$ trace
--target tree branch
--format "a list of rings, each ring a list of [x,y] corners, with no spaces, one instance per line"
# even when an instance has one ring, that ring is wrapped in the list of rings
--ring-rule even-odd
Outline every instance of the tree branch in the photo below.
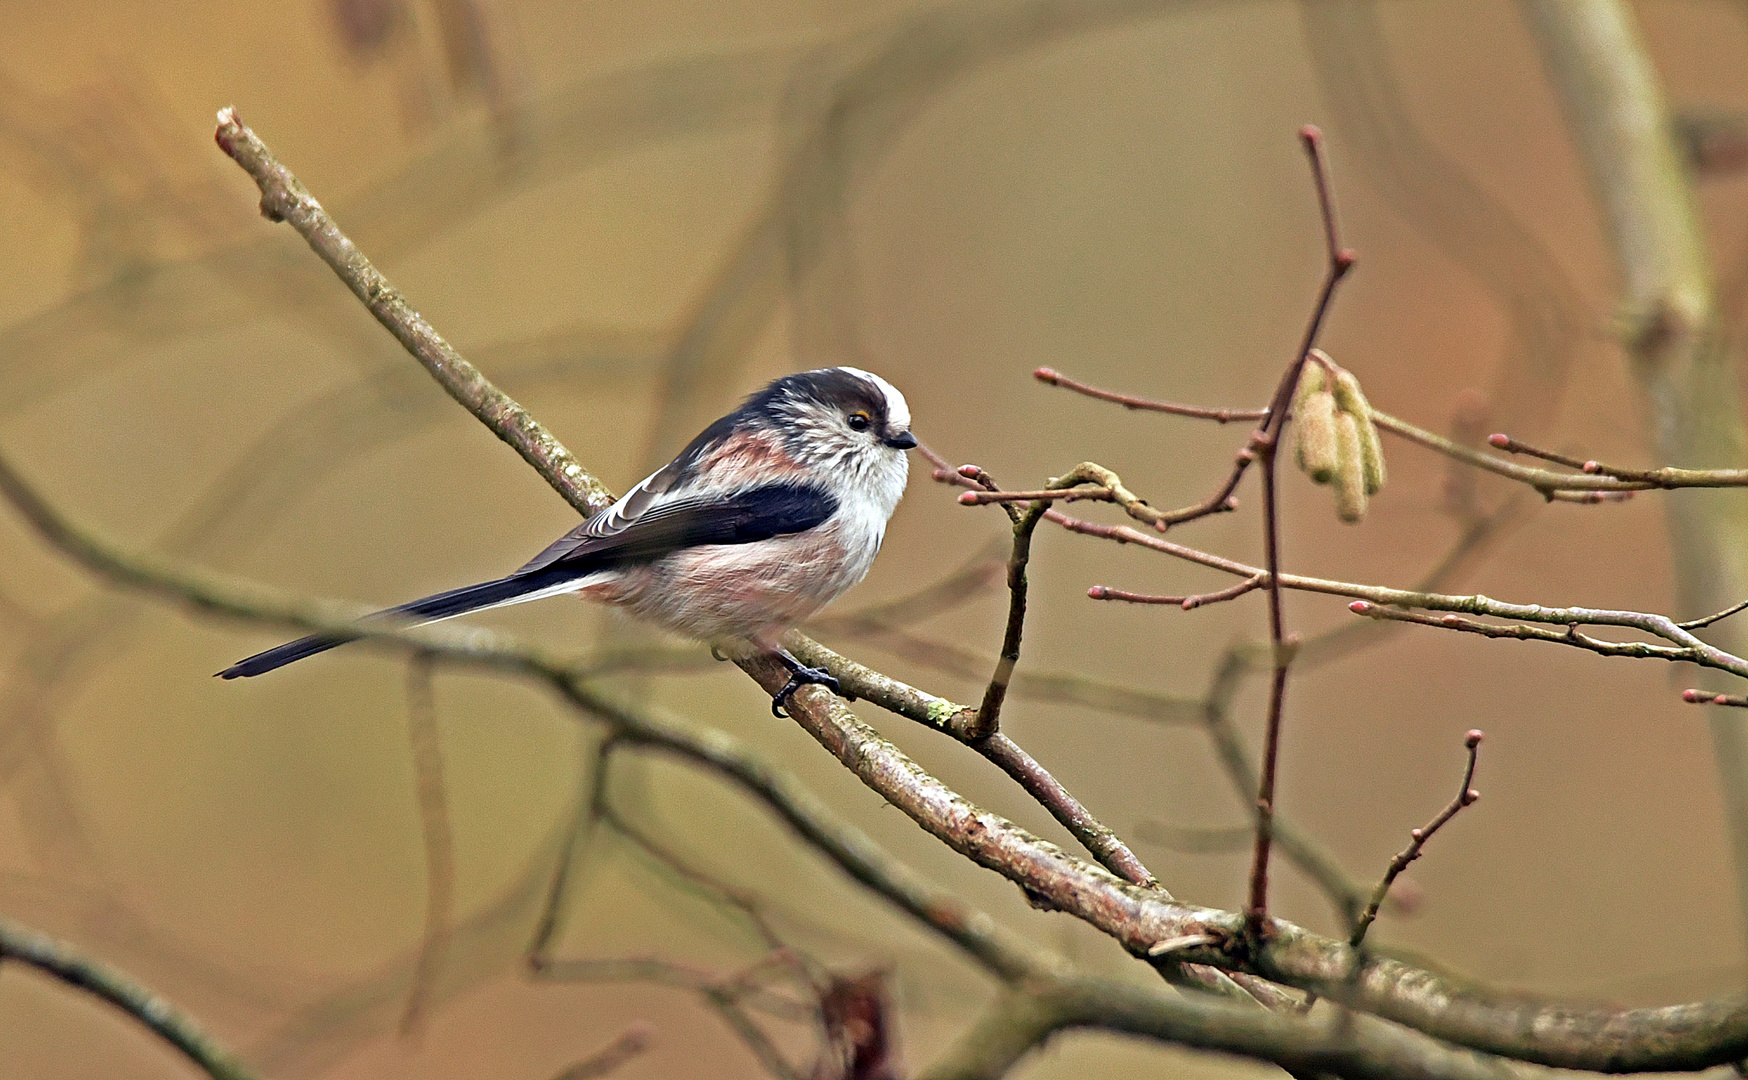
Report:
[[[1654,457],[1675,466],[1748,467],[1748,440],[1736,371],[1717,323],[1709,259],[1690,182],[1673,139],[1663,92],[1638,33],[1633,14],[1622,0],[1522,0],[1549,75],[1559,92],[1602,215],[1623,284],[1620,320],[1625,326],[1624,343],[1644,401]],[[1679,611],[1690,614],[1718,611],[1748,596],[1748,502],[1727,492],[1697,492],[1665,503]],[[1709,719],[1735,865],[1738,901],[1748,921],[1748,726],[1721,710]],[[1724,624],[1709,635],[1728,653],[1748,656],[1748,624]],[[1707,688],[1719,693],[1733,687],[1721,679]]]
[[[233,108],[219,112],[216,144],[253,178],[262,192],[261,213],[271,221],[287,221],[371,312],[431,374],[448,393],[519,454],[585,517],[611,504],[611,494],[540,424],[454,350],[375,268],[289,170],[277,161],[264,143],[237,118]]]
[[[171,1004],[122,973],[87,957],[48,937],[0,917],[0,961],[15,961],[38,971],[66,985],[106,1001],[152,1031],[215,1080],[255,1080],[256,1074],[215,1042],[192,1021]]]

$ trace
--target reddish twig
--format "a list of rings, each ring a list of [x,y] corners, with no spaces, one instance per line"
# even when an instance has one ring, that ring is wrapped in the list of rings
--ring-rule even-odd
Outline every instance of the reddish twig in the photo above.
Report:
[[[1590,475],[1603,474],[1607,475],[1597,462],[1592,460],[1582,460],[1566,455],[1536,447],[1522,442],[1502,433],[1496,433],[1489,436],[1488,441],[1489,445],[1509,453],[1536,458],[1571,468]]]
[[[1702,690],[1692,688],[1683,691],[1682,698],[1687,703],[1744,708],[1748,708],[1748,696],[1717,694],[1712,694]]]
[[[1246,913],[1246,935],[1253,943],[1260,939],[1266,925],[1269,859],[1273,836],[1274,799],[1287,672],[1291,657],[1284,630],[1281,597],[1278,509],[1275,487],[1276,448],[1286,421],[1287,409],[1304,364],[1315,344],[1337,288],[1355,263],[1355,254],[1341,246],[1330,178],[1323,153],[1321,131],[1308,124],[1299,133],[1310,160],[1324,226],[1328,264],[1321,290],[1299,347],[1279,382],[1263,424],[1253,433],[1246,451],[1261,462],[1269,627],[1273,664],[1260,782],[1257,799],[1257,826]],[[1221,498],[1229,497],[1247,462],[1244,453]]]
[[[1354,926],[1350,938],[1350,944],[1357,948],[1362,944],[1370,926],[1375,920],[1396,878],[1420,855],[1426,843],[1462,809],[1476,802],[1481,795],[1471,786],[1477,764],[1478,750],[1484,736],[1480,730],[1470,730],[1465,737],[1468,759],[1458,793],[1442,811],[1424,826],[1411,831],[1411,843],[1392,859],[1383,877],[1374,891],[1367,907]]]
[[[1040,367],[1034,371],[1034,378],[1049,385],[1058,386],[1095,399],[1119,404],[1131,410],[1150,411],[1210,420],[1223,424],[1235,421],[1257,421],[1266,418],[1266,410],[1214,409],[1178,404],[1139,397],[1098,388],[1063,375],[1049,367]]]
[[[1268,580],[1269,575],[1265,572],[1255,575],[1235,585],[1219,591],[1181,596],[1167,596],[1137,593],[1096,585],[1088,589],[1089,598],[1097,600],[1110,600],[1141,604],[1166,605],[1176,605],[1187,611],[1202,606],[1234,599],[1264,586]]]

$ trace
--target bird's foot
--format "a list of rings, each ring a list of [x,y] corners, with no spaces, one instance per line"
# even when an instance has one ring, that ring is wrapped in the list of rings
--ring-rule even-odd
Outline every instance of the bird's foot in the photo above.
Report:
[[[812,668],[797,664],[792,668],[789,680],[773,697],[771,707],[774,716],[785,719],[788,715],[784,710],[791,696],[804,685],[813,684],[824,686],[836,695],[845,696],[836,678],[826,668]]]

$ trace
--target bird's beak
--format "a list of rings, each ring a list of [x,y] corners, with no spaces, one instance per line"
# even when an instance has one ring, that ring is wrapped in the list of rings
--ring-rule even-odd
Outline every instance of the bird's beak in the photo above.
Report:
[[[901,450],[908,450],[914,448],[918,445],[918,440],[910,431],[906,430],[888,435],[883,441],[886,446]]]

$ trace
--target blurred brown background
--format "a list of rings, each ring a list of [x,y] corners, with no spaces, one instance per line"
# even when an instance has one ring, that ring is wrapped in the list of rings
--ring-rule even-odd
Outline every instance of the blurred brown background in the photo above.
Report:
[[[1210,405],[1258,406],[1291,352],[1321,271],[1321,237],[1296,127],[1324,125],[1357,269],[1325,340],[1382,409],[1440,431],[1478,394],[1485,425],[1623,464],[1648,464],[1621,354],[1609,338],[1616,280],[1575,156],[1516,7],[1504,2],[1039,3],[615,2],[12,3],[0,57],[0,447],[68,513],[127,544],[310,593],[387,603],[503,573],[571,524],[566,506],[420,373],[290,231],[259,219],[252,186],[211,144],[213,111],[233,103],[433,323],[619,489],[747,391],[786,370],[851,361],[883,373],[910,396],[919,435],[945,454],[1026,486],[1091,457],[1163,507],[1199,499],[1222,474],[1241,431],[1120,411],[1033,383],[1041,363],[1117,389]],[[241,685],[208,675],[283,635],[186,615],[99,588],[51,554],[8,512],[0,524],[0,910],[118,962],[184,1006],[274,1076],[549,1077],[642,1017],[656,1041],[622,1076],[751,1076],[753,1057],[687,992],[639,985],[536,986],[518,967],[594,734],[527,687],[442,673],[435,684],[456,860],[453,936],[422,1034],[396,1034],[427,895],[401,659],[358,648]],[[1411,629],[1294,681],[1284,754],[1283,807],[1366,882],[1455,788],[1466,728],[1485,728],[1478,804],[1410,872],[1425,898],[1413,915],[1387,914],[1375,937],[1494,983],[1571,996],[1660,1004],[1739,988],[1745,948],[1704,722],[1667,666]],[[720,782],[654,760],[615,767],[621,805],[705,867],[772,897],[793,940],[846,971],[891,964],[905,1059],[922,1065],[973,1015],[990,988],[950,951],[870,899]],[[1021,670],[1067,672],[1197,698],[1223,649],[1263,629],[1260,597],[1194,612],[1090,603],[1094,582],[1160,593],[1215,587],[1212,574],[1045,528],[1035,549],[1033,619]],[[1110,825],[1224,826],[1244,818],[1200,731],[1020,699],[1006,727]],[[1108,942],[955,858],[865,791],[730,669],[646,680],[652,697],[754,740],[913,866],[1092,968],[1152,978]],[[1530,507],[1453,589],[1524,601],[1668,610],[1671,585],[1658,496],[1623,505]],[[1360,528],[1337,524],[1326,491],[1287,480],[1289,570],[1403,586],[1418,580],[1454,543],[1441,460],[1391,442],[1391,483]],[[663,956],[725,971],[759,955],[742,928],[605,841],[571,892],[564,956]],[[110,1011],[9,966],[0,971],[0,1076],[186,1077],[189,1067]],[[1660,0],[1637,8],[1675,108],[1713,117],[1748,108],[1748,7],[1724,0]],[[901,596],[963,564],[1006,530],[997,512],[960,507],[919,468],[874,572],[842,611]],[[1253,1069],[1107,1037],[1066,1036],[1022,1073],[1198,1076]],[[958,790],[1055,839],[1055,825],[980,759],[903,721],[862,713]],[[581,651],[628,634],[624,624],[564,601],[493,614],[491,624]],[[1179,898],[1239,905],[1245,859],[1136,847]],[[1726,173],[1701,183],[1714,254],[1726,284],[1748,249],[1748,180]],[[1006,599],[990,591],[914,631],[994,654]],[[1252,487],[1249,510],[1185,529],[1189,541],[1246,559],[1260,550]],[[978,687],[842,638],[837,647],[961,701]],[[1291,869],[1277,894],[1282,915],[1333,931],[1328,903]],[[1288,614],[1306,635],[1353,619],[1335,599],[1293,597]],[[1238,712],[1255,740],[1262,688],[1249,685]]]

